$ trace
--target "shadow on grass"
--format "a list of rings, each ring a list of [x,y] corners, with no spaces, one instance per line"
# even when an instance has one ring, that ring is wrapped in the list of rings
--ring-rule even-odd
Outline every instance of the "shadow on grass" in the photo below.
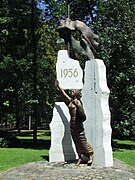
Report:
[[[44,156],[45,155],[41,156],[43,159],[49,162],[49,156],[46,155]]]
[[[24,148],[39,149],[44,149],[49,150],[50,148],[51,140],[37,140],[37,141],[35,144],[32,139],[16,139],[16,143],[14,143],[9,147],[14,148]]]
[[[19,133],[13,132],[11,133],[15,134],[17,136],[23,137],[22,136],[28,137],[33,136],[33,132],[31,131],[27,131],[23,132],[22,130],[22,132],[18,134]],[[41,134],[40,132],[38,136],[50,136],[52,134],[49,132],[41,132]]]
[[[129,144],[123,143],[123,144],[118,142],[117,140],[113,140],[112,143],[113,151],[122,151],[122,149],[135,150],[135,145],[131,144]]]
[[[44,149],[49,150],[50,148],[51,140],[38,139],[36,143],[32,141],[34,140],[30,138],[32,137],[32,131],[21,132],[20,134],[13,132],[4,131],[0,131],[0,136],[1,140],[0,145],[2,146],[0,147],[16,148],[23,148],[40,149]],[[44,136],[42,137],[46,136],[45,133],[41,133],[37,136]],[[19,140],[17,137],[15,136],[19,136]],[[3,142],[3,145],[1,145],[2,144]],[[26,136],[26,140],[25,138]]]

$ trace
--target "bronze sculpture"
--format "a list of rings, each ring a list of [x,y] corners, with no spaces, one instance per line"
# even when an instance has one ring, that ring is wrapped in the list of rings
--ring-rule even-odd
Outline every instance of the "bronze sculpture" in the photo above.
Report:
[[[64,39],[65,43],[66,44],[70,43],[70,46],[77,50],[79,52],[84,54],[88,56],[89,59],[93,59],[94,57],[93,53],[96,53],[96,50],[95,50],[99,44],[97,41],[99,39],[97,35],[93,33],[91,29],[84,23],[83,22],[78,20],[72,21],[71,19],[67,18],[65,20],[61,20],[60,22],[60,26],[57,29],[57,30],[59,33],[60,38]],[[79,31],[81,35],[81,39],[82,40],[78,41],[72,36],[72,32],[76,32],[74,31]]]
[[[87,157],[87,164],[90,165],[92,164],[93,158],[93,148],[89,145],[85,136],[84,127],[83,128],[83,123],[86,119],[86,115],[85,115],[82,103],[80,99],[81,98],[81,94],[80,94],[79,90],[72,90],[71,94],[71,98],[59,85],[59,82],[57,81],[56,80],[55,84],[61,95],[63,99],[63,100],[67,106],[69,110],[70,116],[71,116],[70,123],[71,134],[76,147],[77,152],[79,157],[77,164],[78,166],[82,161],[83,163],[83,157]]]

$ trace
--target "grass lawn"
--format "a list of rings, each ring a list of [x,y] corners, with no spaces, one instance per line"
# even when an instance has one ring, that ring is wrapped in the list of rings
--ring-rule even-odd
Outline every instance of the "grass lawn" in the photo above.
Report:
[[[48,154],[48,150],[42,149],[38,150],[40,149],[33,149],[17,148],[0,148],[0,172],[7,170],[11,168],[16,167],[20,165],[25,164],[29,162],[32,162],[45,160],[45,158],[46,158]]]
[[[127,164],[132,166],[135,167],[135,141],[127,140],[114,140],[113,147],[113,154],[114,158],[118,159],[126,163]]]
[[[48,151],[50,147],[50,132],[48,131],[40,131],[39,129],[38,134],[38,138],[37,136],[38,141],[36,145],[33,144],[32,138],[32,131],[21,131],[21,134],[16,136],[18,140],[18,143],[16,144],[11,148],[0,148],[0,173],[4,171],[8,170],[14,167],[31,162],[39,161],[43,161],[48,160]],[[122,161],[130,165],[135,167],[135,141],[123,140],[113,140],[113,157]]]
[[[33,139],[32,135],[32,131],[21,131],[21,134],[16,136],[18,140],[18,143],[11,148],[0,148],[0,172],[2,172],[18,166],[24,164],[31,162],[40,161],[44,161],[48,159],[48,151],[50,147],[50,136],[48,131],[38,131],[38,135],[37,138],[38,140],[36,145],[34,145],[32,139]]]

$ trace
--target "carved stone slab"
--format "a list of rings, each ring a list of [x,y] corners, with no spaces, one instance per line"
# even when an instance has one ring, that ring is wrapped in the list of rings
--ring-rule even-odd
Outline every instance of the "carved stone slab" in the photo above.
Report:
[[[75,160],[78,158],[73,140],[72,139],[70,131],[70,125],[69,120],[70,122],[70,117],[68,109],[64,102],[56,102],[53,111],[53,116],[52,120],[50,124],[51,134],[51,146],[49,152],[49,162],[63,162]]]
[[[92,146],[94,150],[94,164],[101,166],[108,167],[113,165],[112,149],[111,144],[111,134],[112,130],[110,124],[110,114],[109,107],[108,103],[109,93],[110,92],[107,86],[106,77],[106,68],[102,60],[98,59],[95,59],[90,61],[86,61],[85,70],[84,86],[82,92],[82,100],[87,119],[86,120],[84,126],[85,124],[85,130],[88,141]]]
[[[60,86],[64,89],[82,89],[83,85],[82,80],[83,76],[83,72],[79,64],[79,61],[69,58],[67,50],[59,50],[58,53],[57,61],[56,65],[57,79],[59,82]]]

